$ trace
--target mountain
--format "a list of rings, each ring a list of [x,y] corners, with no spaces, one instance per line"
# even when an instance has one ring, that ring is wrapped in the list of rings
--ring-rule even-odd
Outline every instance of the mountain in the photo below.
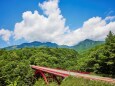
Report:
[[[4,48],[10,50],[14,49],[18,49],[28,47],[55,47],[55,48],[59,46],[55,43],[48,42],[44,43],[35,41],[30,43],[25,43],[18,45],[11,46]]]
[[[89,39],[85,39],[87,40],[82,41],[78,44],[74,46],[71,47],[79,52],[82,52],[92,48],[98,45],[100,45],[104,43],[104,41],[94,41]]]
[[[87,50],[93,47],[101,44],[105,42],[101,41],[95,41],[87,39],[85,40],[74,46],[73,46],[59,45],[55,43],[48,42],[44,43],[36,41],[29,43],[25,43],[18,45],[16,45],[3,48],[6,49],[11,50],[14,49],[18,49],[28,47],[45,47],[58,48],[69,48],[77,50],[78,52],[82,52]]]

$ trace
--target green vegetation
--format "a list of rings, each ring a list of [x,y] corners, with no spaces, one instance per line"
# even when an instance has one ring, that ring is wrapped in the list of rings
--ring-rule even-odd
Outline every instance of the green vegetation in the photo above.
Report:
[[[60,86],[115,86],[114,84],[112,84],[104,82],[97,81],[91,80],[81,78],[71,77],[72,76],[65,78],[62,82]],[[39,79],[38,82],[37,80],[34,86],[40,86],[38,85],[43,86],[47,86],[45,83],[43,79]],[[54,81],[52,84],[51,82],[48,86],[58,86]]]
[[[33,75],[34,73],[34,72],[30,67],[30,65],[37,65],[49,67],[54,68],[60,68],[68,70],[77,70],[89,72],[103,76],[114,77],[115,79],[115,35],[111,32],[110,32],[107,37],[104,44],[97,46],[81,54],[78,54],[78,52],[72,49],[62,48],[25,48],[13,50],[6,50],[4,49],[0,50],[0,86],[39,86],[40,83],[40,86],[44,86],[45,84],[41,78],[39,81],[35,79]],[[113,85],[106,83],[88,80],[87,80],[80,78],[69,77],[69,78],[63,80],[61,86],[103,86],[113,86]],[[53,82],[48,86],[55,86],[58,85],[54,82]]]
[[[33,47],[38,48],[44,47],[57,48],[66,48],[73,49],[80,53],[83,52],[85,52],[90,49],[94,47],[99,45],[104,44],[104,41],[95,41],[87,39],[83,41],[82,41],[78,44],[73,46],[61,45],[57,45],[59,44],[49,42],[43,43],[35,41],[30,43],[24,43],[19,45],[15,45],[7,47],[3,48],[5,49],[10,50],[16,49],[27,48],[35,48]]]
[[[34,74],[33,70],[30,67],[30,65],[35,65],[46,66],[54,68],[55,68],[72,69],[76,63],[77,61],[78,53],[74,50],[70,49],[54,48],[22,48],[24,49],[14,50],[6,51],[8,50],[0,50],[0,86],[12,85],[13,84],[18,84],[18,86],[32,86],[36,80],[34,80],[33,74]]]
[[[83,41],[82,41],[78,44],[72,47],[74,49],[80,53],[86,52],[87,51],[92,48],[94,48],[94,47],[99,45],[104,44],[104,41],[95,41],[87,39]]]
[[[62,86],[113,86],[115,85],[111,84],[104,82],[97,81],[89,80],[81,78],[71,77],[67,77],[69,78],[64,79],[61,85]]]
[[[81,58],[77,60],[78,68],[79,70],[93,72],[97,74],[100,74],[104,76],[108,76],[113,77],[115,78],[115,35],[111,32],[110,32],[106,39],[106,40],[105,44],[98,46],[90,50],[84,54],[83,54]]]

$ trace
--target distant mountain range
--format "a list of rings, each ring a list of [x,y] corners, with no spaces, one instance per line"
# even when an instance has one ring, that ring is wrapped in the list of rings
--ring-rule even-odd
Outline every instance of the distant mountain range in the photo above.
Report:
[[[18,45],[16,45],[3,48],[6,49],[11,50],[14,49],[18,49],[28,47],[45,47],[58,48],[69,48],[77,50],[79,52],[81,52],[89,49],[96,46],[104,43],[104,41],[95,41],[87,39],[83,41],[82,41],[78,44],[74,46],[73,46],[59,45],[55,43],[48,42],[44,43],[36,41],[29,43],[25,43]]]
[[[82,52],[92,48],[98,45],[104,44],[104,41],[94,41],[89,39],[85,39],[87,40],[82,41],[78,44],[72,47],[74,49],[80,52]]]

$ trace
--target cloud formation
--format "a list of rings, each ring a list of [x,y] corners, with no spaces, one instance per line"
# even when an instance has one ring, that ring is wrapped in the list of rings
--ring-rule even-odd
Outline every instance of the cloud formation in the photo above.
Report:
[[[34,13],[33,13],[30,11],[24,12],[22,18],[23,16],[23,21],[22,21],[18,23],[16,23],[14,32],[15,36],[14,38],[16,39],[20,39],[23,38],[28,41],[34,41],[36,40],[42,42],[48,42],[46,41],[52,42],[56,42],[59,37],[64,34],[68,32],[69,32],[69,31],[68,27],[65,27],[65,19],[61,14],[61,12],[59,8],[58,7],[58,0],[50,0],[48,1],[46,3],[46,0],[43,4],[39,4],[39,5],[43,11],[44,13],[44,15],[40,15],[38,11],[34,11]]]
[[[54,42],[61,45],[74,45],[86,39],[99,40],[104,40],[104,39],[110,30],[115,33],[115,16],[109,16],[104,19],[103,19],[100,17],[95,17],[91,18],[84,22],[82,27],[78,28],[76,28],[76,30],[71,31],[71,29],[67,26],[65,25],[66,19],[62,16],[61,11],[58,5],[59,1],[57,0],[47,0],[49,1],[45,1],[41,4],[39,4],[39,6],[43,11],[44,14],[42,15],[38,13],[40,12],[36,11],[35,10],[33,14],[31,11],[28,11],[24,12],[22,16],[23,20],[20,22],[15,24],[14,35],[14,39],[16,40],[24,38],[26,40],[31,42],[32,41],[49,42]]]
[[[10,37],[11,37],[12,32],[8,30],[2,29],[0,29],[0,36],[4,41],[8,42]]]
[[[109,31],[111,31],[115,33],[115,22],[109,22],[108,24],[106,20],[101,18],[102,17],[94,17],[92,18],[88,19],[90,20],[85,21],[82,27],[70,32],[69,34],[64,35],[64,41],[63,39],[62,44],[73,45],[74,45],[80,42],[81,41],[86,40],[84,39],[99,40],[101,41],[104,40]]]

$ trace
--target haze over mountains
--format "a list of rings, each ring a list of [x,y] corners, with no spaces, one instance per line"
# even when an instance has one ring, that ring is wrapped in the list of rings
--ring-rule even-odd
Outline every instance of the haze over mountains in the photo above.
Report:
[[[44,43],[36,41],[29,43],[24,43],[19,45],[15,45],[3,48],[6,49],[10,50],[14,49],[18,49],[27,47],[31,48],[29,47],[46,47],[59,48],[68,48],[78,50],[76,51],[81,52],[89,49],[96,46],[104,43],[104,41],[94,41],[89,39],[85,39],[87,40],[82,41],[76,45],[72,46],[63,45],[59,45],[55,43],[48,42]]]

